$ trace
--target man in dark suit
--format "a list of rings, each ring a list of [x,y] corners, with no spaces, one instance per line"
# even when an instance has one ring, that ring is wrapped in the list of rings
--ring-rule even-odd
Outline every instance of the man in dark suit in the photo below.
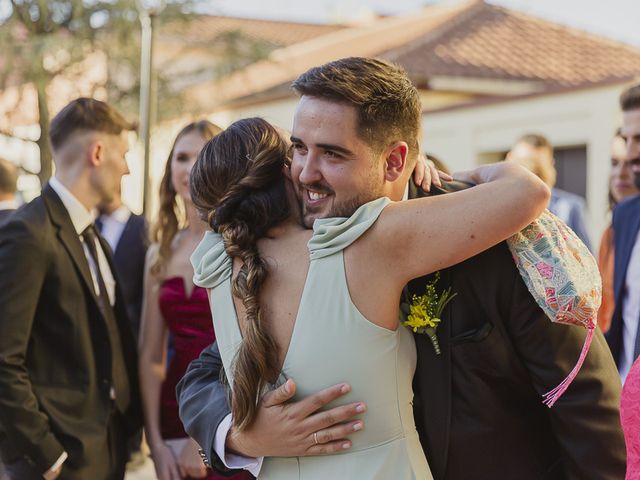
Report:
[[[144,262],[148,245],[147,224],[144,216],[133,214],[126,205],[122,203],[120,188],[118,190],[110,203],[99,205],[98,210],[100,214],[96,221],[96,227],[112,249],[115,268],[124,298],[132,328],[137,339],[139,331],[142,302],[142,293],[144,270]]]
[[[601,332],[597,332],[590,352],[575,381],[551,410],[543,405],[541,395],[562,381],[578,359],[586,331],[552,323],[531,297],[504,242],[460,264],[441,271],[437,289],[441,292],[450,287],[457,295],[445,310],[437,333],[441,351],[438,355],[427,336],[416,334],[417,366],[414,381],[414,405],[416,424],[434,477],[438,480],[497,479],[621,479],[625,470],[625,447],[618,416],[620,386],[615,375],[615,367]],[[348,436],[356,434],[351,416],[358,413],[358,403],[323,410],[324,406],[346,392],[343,386],[337,385],[292,403],[296,385],[291,381],[263,397],[254,423],[240,432],[233,428],[224,388],[217,380],[222,363],[215,343],[191,364],[178,389],[181,418],[188,433],[203,447],[203,454],[219,469],[240,467],[258,473],[262,456],[293,456],[339,452],[349,447]],[[367,59],[345,59],[305,72],[293,85],[301,98],[299,110],[308,97],[354,107],[361,119],[385,101],[385,81],[409,82],[388,65]],[[362,179],[344,179],[329,186],[323,172],[345,155],[353,162],[354,153],[346,153],[340,139],[312,145],[316,153],[313,169],[317,177],[317,187],[302,185],[303,197],[306,189],[324,192],[327,202],[313,211],[302,205],[305,225],[309,226],[314,218],[334,215],[333,206],[341,198],[369,198]],[[381,193],[401,201],[410,175],[405,171]],[[411,132],[416,138],[406,138],[406,126],[387,125],[410,150],[417,147],[418,126]],[[369,135],[380,126],[369,123],[357,132],[373,152],[380,147]],[[293,132],[294,158],[313,149],[297,137],[295,118]],[[423,294],[431,276],[411,281],[408,293]],[[407,89],[409,103],[417,101],[417,92]],[[409,198],[423,194],[410,184]],[[293,184],[300,187],[292,168]],[[344,79],[351,79],[352,84],[345,87]],[[377,85],[374,78],[385,79]]]
[[[620,203],[613,212],[614,246],[614,283],[615,307],[610,329],[607,333],[607,339],[619,370],[622,381],[624,381],[633,363],[640,353],[640,281],[640,196],[634,196]],[[623,123],[621,134],[626,142],[628,158],[633,168],[635,184],[640,188],[640,83],[626,90],[621,96],[621,105],[623,112]]]
[[[17,179],[18,175],[16,166],[12,163],[5,159],[0,158],[0,225],[6,222],[17,207],[16,197],[17,187]]]
[[[591,250],[591,244],[586,225],[586,204],[582,197],[555,187],[557,173],[552,145],[547,138],[539,134],[525,134],[518,139],[511,150],[507,153],[506,160],[513,161],[526,167],[540,178],[552,189],[552,193],[548,209],[574,231],[587,247]]]
[[[91,211],[101,202],[109,201],[124,174],[128,173],[125,157],[128,147],[127,135],[132,126],[108,104],[92,99],[80,98],[67,105],[52,120],[49,134],[57,173],[43,189],[41,196],[18,210],[0,230],[0,440],[0,451],[10,479],[120,479],[124,477],[126,436],[138,429],[141,421],[137,376],[136,349],[108,246],[93,228]]]

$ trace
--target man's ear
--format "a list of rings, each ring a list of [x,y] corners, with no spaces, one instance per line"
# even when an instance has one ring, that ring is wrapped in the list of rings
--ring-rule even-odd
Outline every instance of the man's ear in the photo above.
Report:
[[[399,141],[394,143],[387,149],[387,153],[385,159],[385,180],[391,182],[395,181],[404,173],[406,165],[408,152],[408,146],[406,142]]]
[[[95,140],[89,145],[88,154],[88,158],[90,165],[94,166],[94,167],[98,166],[103,162],[104,158],[104,143],[100,140]]]

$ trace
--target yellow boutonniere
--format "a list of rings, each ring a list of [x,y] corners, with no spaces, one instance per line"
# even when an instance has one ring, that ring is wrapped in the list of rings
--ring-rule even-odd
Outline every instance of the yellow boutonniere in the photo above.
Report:
[[[436,332],[437,328],[441,321],[441,316],[443,311],[446,306],[457,294],[451,294],[451,287],[439,294],[436,292],[435,285],[438,281],[441,273],[437,272],[432,281],[427,283],[426,287],[426,291],[424,295],[413,295],[411,302],[405,301],[401,303],[400,310],[400,320],[404,326],[412,329],[414,333],[427,334],[431,341],[437,356],[441,353]]]

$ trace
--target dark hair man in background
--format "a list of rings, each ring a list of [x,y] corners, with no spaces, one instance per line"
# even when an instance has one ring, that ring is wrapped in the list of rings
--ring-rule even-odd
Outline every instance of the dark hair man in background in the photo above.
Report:
[[[553,147],[547,138],[538,134],[527,134],[520,137],[506,157],[507,160],[514,161],[526,167],[544,181],[552,190],[552,194],[548,209],[571,228],[591,251],[591,244],[585,221],[586,215],[586,208],[585,201],[580,196],[554,187],[556,182],[557,174],[553,152]]]
[[[142,305],[142,294],[144,267],[144,262],[148,245],[147,224],[144,216],[133,214],[122,201],[120,186],[111,201],[98,206],[99,215],[95,222],[97,229],[112,249],[116,274],[121,286],[127,309],[128,315],[134,334],[138,338]]]

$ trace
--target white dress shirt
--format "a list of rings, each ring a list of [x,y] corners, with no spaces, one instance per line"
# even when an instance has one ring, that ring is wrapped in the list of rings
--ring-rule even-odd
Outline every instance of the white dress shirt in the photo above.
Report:
[[[124,205],[123,205],[110,214],[104,214],[99,217],[102,224],[102,227],[100,233],[110,246],[114,253],[128,221],[131,215],[131,211]]]
[[[635,359],[634,354],[636,336],[638,332],[638,326],[640,318],[640,233],[639,231],[629,260],[625,280],[622,309],[623,325],[623,352],[620,364],[620,375],[623,383]]]
[[[94,217],[67,188],[54,177],[49,180],[49,184],[60,198],[70,217],[76,233],[80,236],[89,225],[93,224]],[[111,270],[105,254],[100,243],[96,240],[96,250],[98,257],[98,262],[107,291],[111,306],[115,305],[115,279]],[[83,240],[82,244],[85,255],[88,261],[96,295],[99,296],[99,286],[97,278],[96,267],[93,259],[86,245]]]
[[[18,208],[18,203],[16,199],[10,199],[12,200],[8,200],[0,201],[0,210],[13,210]]]

